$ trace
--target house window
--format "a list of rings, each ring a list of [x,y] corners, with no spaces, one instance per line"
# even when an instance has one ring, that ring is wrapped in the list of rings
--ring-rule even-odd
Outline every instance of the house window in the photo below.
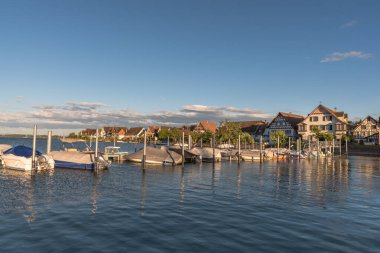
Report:
[[[329,125],[329,130],[332,131],[333,130],[333,126],[331,125]]]
[[[367,126],[363,125],[362,124],[361,129],[365,130],[367,128],[365,127]]]
[[[318,120],[318,116],[312,116],[314,117],[310,117],[310,122],[317,122]]]
[[[372,129],[376,129],[376,125],[372,125]]]

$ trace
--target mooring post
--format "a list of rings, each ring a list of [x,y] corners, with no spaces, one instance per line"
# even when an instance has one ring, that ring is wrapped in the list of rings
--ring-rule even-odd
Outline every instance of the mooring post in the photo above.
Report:
[[[200,147],[203,148],[203,138],[201,134],[200,145]]]
[[[213,163],[215,163],[216,156],[215,155],[215,134],[213,134],[212,141],[213,155]]]
[[[183,130],[182,135],[182,168],[184,168],[185,154],[185,147],[184,149],[185,141],[185,135]]]
[[[346,153],[347,157],[348,155],[348,141],[346,137],[345,139]],[[380,138],[380,137],[379,136],[379,138]]]
[[[320,147],[319,143],[319,139],[317,139],[317,158],[319,158],[319,151]]]
[[[34,125],[33,138],[32,155],[32,167],[33,169],[37,169],[36,162],[36,147],[37,131],[37,125]]]
[[[342,154],[342,139],[340,139],[339,142],[339,156],[343,155]]]
[[[288,143],[289,153],[291,150],[291,137],[289,137],[288,139]]]
[[[263,161],[263,156],[262,152],[263,146],[263,139],[261,135],[260,137],[260,144],[259,142],[260,148],[260,163],[264,162]]]
[[[277,162],[279,160],[279,156],[280,144],[280,140],[279,133],[277,133]]]
[[[99,138],[99,130],[97,127],[96,131],[96,135],[95,146],[95,158],[98,158],[98,152]]]
[[[241,137],[239,133],[238,138],[238,165],[240,163],[241,153]]]
[[[50,155],[51,151],[52,139],[52,131],[48,131],[47,142],[47,155]]]
[[[334,158],[335,148],[335,139],[333,139],[332,144],[332,155]]]
[[[312,157],[311,156],[312,149],[311,148],[311,136],[309,136],[308,139],[309,150],[308,154],[308,158]]]
[[[192,144],[192,139],[189,131],[188,140],[188,148],[190,151]]]
[[[170,142],[169,144],[170,140],[170,136],[168,134],[167,141],[167,145],[169,148]]]
[[[300,161],[301,149],[301,140],[299,137],[297,140],[297,149],[298,161]]]
[[[143,155],[143,165],[145,168],[146,162],[146,154],[147,138],[146,129],[144,129],[144,140]]]

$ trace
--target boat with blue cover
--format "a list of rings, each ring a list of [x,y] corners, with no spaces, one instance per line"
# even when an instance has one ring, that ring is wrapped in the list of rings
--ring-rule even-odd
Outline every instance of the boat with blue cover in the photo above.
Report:
[[[24,171],[31,171],[33,168],[33,163],[32,159],[33,155],[33,149],[29,147],[21,145],[18,145],[7,150],[2,153],[1,158],[1,162],[3,167],[9,169],[19,170]],[[53,169],[55,164],[53,158],[48,155],[44,155],[40,152],[36,150],[35,153],[35,169],[39,170],[46,169]]]

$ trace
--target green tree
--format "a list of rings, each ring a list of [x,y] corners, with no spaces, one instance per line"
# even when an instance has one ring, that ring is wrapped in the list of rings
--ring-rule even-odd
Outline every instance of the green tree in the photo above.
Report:
[[[69,133],[68,138],[77,138],[78,137],[76,133],[72,132],[73,133]]]
[[[241,135],[241,140],[242,142],[246,142],[248,144],[252,144],[254,143],[254,139],[253,138],[249,133],[245,132],[244,131]]]
[[[285,133],[283,132],[285,131],[274,131],[276,132],[272,132],[270,136],[271,136],[270,139],[271,141],[276,143],[276,145],[278,140],[280,144],[280,147],[285,147],[285,146],[287,142],[287,137]]]
[[[158,135],[158,139],[162,141],[166,141],[169,137],[169,139],[172,143],[173,140],[174,142],[178,141],[181,135],[179,129],[175,128],[168,129],[164,128],[166,129],[161,129],[161,130]]]
[[[334,139],[334,135],[330,133],[328,133],[322,132],[322,131],[319,127],[315,126],[314,125],[311,131],[315,134],[315,135],[318,140],[322,141],[326,140],[328,141],[332,141]]]
[[[219,131],[217,135],[219,141],[222,142],[226,142],[230,140],[236,143],[236,142],[238,139],[239,135],[243,134],[242,133],[241,126],[239,123],[235,122],[230,122],[226,120],[221,122],[221,126]]]

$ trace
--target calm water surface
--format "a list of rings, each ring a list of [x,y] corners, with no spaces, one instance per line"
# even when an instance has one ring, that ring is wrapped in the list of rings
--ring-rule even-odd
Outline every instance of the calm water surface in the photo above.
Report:
[[[349,159],[291,162],[242,163],[239,167],[236,162],[225,162],[218,164],[190,164],[185,167],[149,167],[145,169],[133,164],[113,164],[110,169],[96,175],[92,172],[62,169],[32,175],[0,168],[0,252],[195,252],[380,252],[380,158],[350,157]],[[0,139],[0,143],[30,143],[29,139]],[[123,144],[124,149],[133,150],[136,146]],[[39,140],[40,150],[44,151],[45,141]],[[55,141],[55,149],[60,145]]]

